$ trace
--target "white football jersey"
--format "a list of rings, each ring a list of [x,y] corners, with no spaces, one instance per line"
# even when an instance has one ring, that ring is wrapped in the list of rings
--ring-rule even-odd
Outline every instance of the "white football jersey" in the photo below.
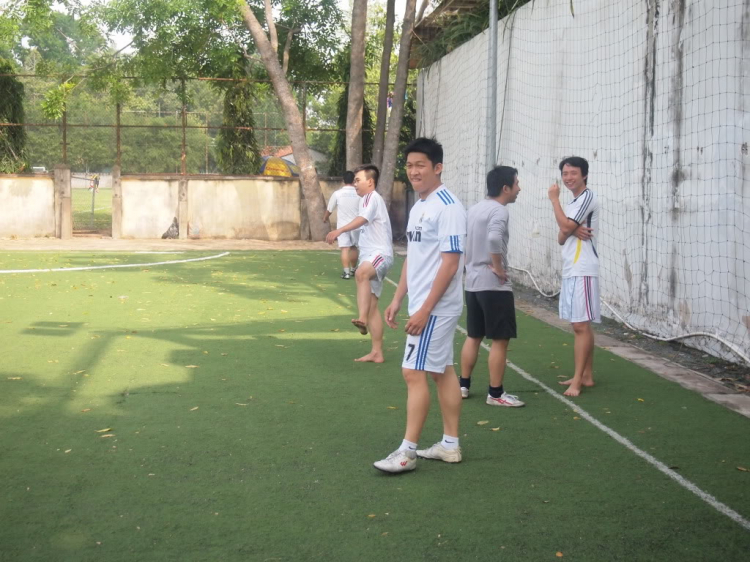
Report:
[[[466,211],[460,200],[443,185],[423,200],[419,197],[410,212],[407,230],[407,283],[409,303],[408,310],[410,315],[415,314],[421,307],[428,296],[441,263],[443,253],[461,253],[459,267],[448,288],[430,314],[437,316],[461,316],[463,309],[463,300],[462,279],[464,264],[464,248],[466,233]]]
[[[563,269],[562,278],[585,276],[599,277],[599,260],[596,247],[599,231],[599,221],[600,209],[598,200],[592,191],[587,188],[576,198],[565,206],[566,216],[580,225],[584,224],[588,227],[593,229],[593,239],[586,241],[582,241],[574,235],[569,236],[562,248]]]
[[[345,226],[357,217],[360,199],[356,192],[356,189],[351,185],[346,185],[335,191],[331,196],[328,203],[327,209],[329,213],[333,213],[335,209],[338,209],[337,216],[337,228]]]
[[[362,227],[358,245],[362,256],[376,253],[393,256],[392,241],[392,232],[391,225],[385,202],[381,195],[375,191],[360,198],[358,216],[365,218],[368,222]]]

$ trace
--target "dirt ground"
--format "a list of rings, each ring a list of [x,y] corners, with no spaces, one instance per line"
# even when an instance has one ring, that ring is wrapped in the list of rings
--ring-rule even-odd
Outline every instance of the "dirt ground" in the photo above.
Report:
[[[108,237],[85,236],[64,240],[49,238],[21,239],[0,239],[0,251],[41,251],[48,252],[75,251],[98,252],[163,251],[238,251],[261,250],[272,251],[295,250],[337,251],[336,247],[325,243],[294,240],[277,242],[227,239],[173,240],[152,239],[148,240],[114,240]],[[731,363],[686,346],[680,342],[659,342],[634,332],[620,323],[605,318],[601,325],[595,325],[595,330],[610,337],[703,374],[737,392],[750,394],[750,366]],[[520,307],[538,308],[553,312],[557,311],[558,303],[557,298],[550,299],[542,296],[535,290],[516,283],[513,289]],[[402,254],[406,248],[397,245],[396,251]]]

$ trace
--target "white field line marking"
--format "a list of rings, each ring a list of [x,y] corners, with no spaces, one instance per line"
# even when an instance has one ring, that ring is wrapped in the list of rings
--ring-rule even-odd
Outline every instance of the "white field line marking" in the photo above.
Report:
[[[82,271],[108,269],[132,268],[139,267],[150,267],[162,265],[166,265],[205,261],[220,258],[229,255],[230,252],[225,252],[218,255],[189,259],[137,264],[125,264],[81,267],[46,269],[9,270],[0,270],[0,274],[34,273],[51,272],[63,272]]]
[[[636,455],[640,457],[664,474],[694,494],[720,512],[736,522],[750,532],[750,521],[737,512],[677,473],[666,465],[648,453],[640,449],[629,440],[604,424],[563,395],[543,383],[513,363],[508,360],[507,365],[518,373],[524,378],[540,387],[546,392],[570,408],[597,428],[605,433]],[[465,335],[467,335],[466,329],[459,325],[458,329]],[[482,342],[482,347],[489,352],[491,347]],[[386,277],[391,284],[397,286],[396,282]]]

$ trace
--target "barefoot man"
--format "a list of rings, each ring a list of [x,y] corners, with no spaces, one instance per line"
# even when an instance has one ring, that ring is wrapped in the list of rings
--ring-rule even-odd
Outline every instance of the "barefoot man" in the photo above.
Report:
[[[584,158],[572,156],[562,160],[559,166],[564,184],[573,195],[573,200],[563,209],[560,202],[560,186],[556,183],[549,188],[548,193],[559,229],[558,242],[562,247],[563,270],[559,306],[560,318],[571,322],[574,332],[574,356],[575,368],[573,378],[559,383],[568,387],[564,394],[568,396],[579,396],[582,387],[594,387],[593,373],[594,334],[590,322],[600,322],[599,261],[596,246],[599,224],[600,207],[597,199],[592,191],[587,188],[588,163]]]
[[[364,335],[371,333],[372,347],[370,353],[354,361],[383,363],[383,323],[378,306],[384,279],[393,262],[392,235],[390,220],[385,202],[379,193],[375,192],[380,173],[376,166],[367,164],[355,169],[354,185],[360,198],[358,215],[349,223],[330,232],[325,239],[331,245],[340,234],[362,228],[359,240],[360,259],[355,275],[357,287],[358,318],[352,320],[352,324]]]

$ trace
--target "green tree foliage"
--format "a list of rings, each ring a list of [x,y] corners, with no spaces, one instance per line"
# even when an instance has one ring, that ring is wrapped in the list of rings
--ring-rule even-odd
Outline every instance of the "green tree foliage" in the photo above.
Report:
[[[216,144],[217,163],[221,172],[225,174],[236,175],[250,175],[258,173],[261,162],[260,152],[254,130],[255,122],[253,107],[256,100],[250,84],[245,82],[235,83],[227,89],[224,95],[223,123],[224,127],[246,127],[250,129],[221,129],[217,137]]]
[[[5,126],[0,128],[0,173],[18,173],[29,168],[26,146],[26,133],[24,127]],[[0,76],[0,122],[17,123],[24,123],[24,86],[17,78],[10,76]],[[0,74],[7,74],[12,73],[14,69],[10,62],[4,59],[0,59]]]
[[[89,18],[82,17],[56,11],[52,11],[49,15],[49,22],[45,25],[40,25],[32,21],[24,21],[19,28],[20,35],[24,37],[26,41],[17,43],[14,50],[18,60],[24,60],[31,50],[36,50],[47,63],[55,64],[57,70],[74,70],[87,63],[90,58],[102,52],[107,45],[106,41],[99,30]]]
[[[446,11],[433,23],[433,27],[440,29],[440,33],[432,41],[415,44],[416,54],[420,61],[421,66],[428,66],[479,34],[489,27],[489,0],[481,0],[473,10],[460,12]],[[502,19],[511,14],[519,8],[536,0],[497,0],[498,12],[498,19]],[[571,12],[573,8],[571,0]]]

